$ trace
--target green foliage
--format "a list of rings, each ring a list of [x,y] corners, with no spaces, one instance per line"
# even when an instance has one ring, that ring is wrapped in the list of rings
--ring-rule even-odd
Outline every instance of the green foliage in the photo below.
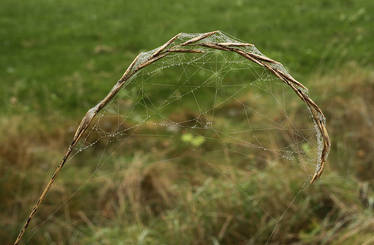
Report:
[[[39,0],[23,2],[8,0],[2,0],[0,4],[0,54],[0,76],[2,80],[0,84],[0,111],[10,113],[31,112],[43,115],[53,113],[70,117],[80,115],[107,93],[108,89],[120,76],[124,69],[141,50],[148,50],[156,47],[178,32],[204,32],[218,29],[255,44],[270,57],[277,59],[286,64],[301,81],[316,71],[329,71],[348,61],[354,61],[366,65],[373,63],[373,55],[367,50],[373,50],[374,22],[370,13],[374,12],[374,2],[370,0],[309,1],[210,1],[203,4],[196,0],[179,3],[172,1],[153,2],[147,1],[89,1],[81,0],[75,1],[65,0],[59,1]]]
[[[186,134],[182,134],[181,139],[182,141],[190,144],[196,147],[197,147],[204,143],[205,142],[205,138],[202,136],[201,135],[197,136],[193,136],[193,135],[189,133],[184,133]]]

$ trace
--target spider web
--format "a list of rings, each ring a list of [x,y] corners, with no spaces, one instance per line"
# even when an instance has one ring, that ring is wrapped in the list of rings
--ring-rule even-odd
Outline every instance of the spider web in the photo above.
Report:
[[[235,54],[214,50],[204,50],[206,54],[173,54],[139,72],[116,96],[114,100],[100,113],[90,131],[78,147],[77,153],[96,144],[105,145],[116,142],[116,147],[124,149],[122,144],[126,144],[126,137],[144,138],[145,143],[149,137],[169,141],[181,141],[190,142],[192,146],[207,147],[214,152],[221,151],[220,147],[226,147],[231,157],[243,158],[251,155],[255,158],[254,162],[260,162],[261,158],[265,165],[272,161],[283,159],[299,164],[311,175],[315,164],[319,159],[321,148],[320,138],[311,118],[309,110],[303,105],[293,91],[267,70],[243,59]],[[147,57],[155,51],[151,50],[143,56]]]
[[[302,190],[313,174],[321,154],[321,137],[316,129],[308,109],[288,86],[263,67],[244,59],[237,54],[205,48],[203,54],[185,53],[173,53],[143,69],[130,79],[109,104],[98,114],[79,143],[74,149],[73,164],[96,165],[87,181],[103,177],[103,173],[97,174],[97,169],[113,169],[114,162],[124,167],[135,163],[129,159],[141,155],[146,157],[145,164],[155,163],[162,164],[166,163],[183,166],[193,161],[190,168],[203,167],[207,164],[211,167],[217,166],[216,174],[225,176],[222,166],[232,166],[249,171],[267,171],[268,167],[276,168],[285,165],[292,171],[300,171],[304,173],[305,183],[298,189]],[[29,239],[38,232],[40,226],[51,220],[56,212],[70,202],[85,187],[81,186],[46,219],[33,228],[33,234]],[[142,53],[136,63],[135,67],[148,59],[157,49]],[[217,36],[207,40],[217,42],[235,42],[236,40],[227,37]],[[262,56],[255,47],[249,46],[240,48]],[[184,34],[179,37],[180,41],[187,40],[199,35]],[[87,155],[97,155],[97,162],[85,162]],[[285,68],[279,64],[271,65],[288,74]],[[274,227],[269,242],[281,219],[282,215]]]

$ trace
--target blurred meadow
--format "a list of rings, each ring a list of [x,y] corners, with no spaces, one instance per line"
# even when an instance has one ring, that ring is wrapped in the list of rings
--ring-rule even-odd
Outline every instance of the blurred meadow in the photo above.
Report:
[[[115,154],[101,146],[84,152],[67,163],[25,234],[24,244],[367,244],[374,244],[374,52],[374,1],[362,0],[216,1],[172,1],[34,0],[26,1],[0,0],[0,244],[12,244],[29,212],[72,138],[75,130],[85,112],[104,97],[138,53],[157,47],[179,32],[194,33],[220,30],[247,42],[254,43],[264,54],[284,64],[293,76],[309,88],[311,97],[324,111],[332,144],[328,164],[320,180],[310,186],[306,185],[309,176],[301,169],[266,156],[260,161],[252,156],[253,167],[249,170],[246,164],[232,164],[208,153],[213,144],[207,145],[206,139],[186,133],[175,141],[165,140],[160,143],[154,139],[147,140],[134,134],[127,137],[126,145],[119,144]],[[182,156],[180,161],[161,164],[154,158],[165,159],[176,153]],[[233,131],[239,124],[223,117],[221,123]],[[190,116],[190,110],[181,110],[174,116],[181,120]],[[267,113],[277,118],[281,112],[270,106]],[[306,123],[310,118],[295,117],[297,125]],[[254,100],[262,106],[268,103],[264,100]],[[233,102],[222,109],[236,107]]]

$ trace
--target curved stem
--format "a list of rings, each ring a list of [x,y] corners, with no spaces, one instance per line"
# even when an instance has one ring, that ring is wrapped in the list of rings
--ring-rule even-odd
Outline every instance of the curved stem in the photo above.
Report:
[[[107,95],[95,106],[89,110],[83,118],[74,135],[72,143],[69,146],[62,159],[57,166],[49,181],[43,190],[38,200],[32,209],[27,219],[21,229],[14,243],[16,245],[20,242],[33,217],[42,203],[55,180],[71,154],[73,149],[87,129],[97,114],[110,102],[123,86],[135,73],[161,59],[171,53],[204,53],[203,50],[189,48],[192,46],[197,46],[209,49],[213,49],[234,52],[240,55],[248,60],[266,68],[286,84],[299,96],[301,100],[305,102],[311,112],[313,120],[316,124],[323,141],[323,147],[319,161],[315,172],[310,182],[311,184],[320,177],[324,169],[330,147],[330,140],[327,131],[322,111],[312,99],[305,93],[306,87],[289,75],[271,66],[271,64],[281,64],[265,56],[249,52],[243,51],[240,47],[254,47],[253,44],[237,42],[204,42],[204,39],[214,35],[224,35],[219,31],[213,31],[196,36],[180,44],[175,45],[168,49],[181,35],[181,33],[176,35],[157,49],[154,53],[141,63],[137,64],[141,54],[136,57],[126,70],[122,76]]]

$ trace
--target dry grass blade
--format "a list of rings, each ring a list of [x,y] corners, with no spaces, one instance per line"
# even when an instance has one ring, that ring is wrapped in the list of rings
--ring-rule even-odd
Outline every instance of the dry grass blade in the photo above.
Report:
[[[201,43],[197,45],[208,48],[216,49],[221,50],[228,51],[232,50],[229,47],[221,46],[215,43],[211,43],[207,42],[208,43]]]
[[[179,53],[177,52],[184,53],[204,53],[204,51],[196,49],[169,49],[168,52],[174,52]]]
[[[195,43],[210,36],[215,34],[219,32],[217,31],[212,31],[214,32],[210,32],[202,34],[199,36],[193,38],[183,43],[181,46],[185,46],[190,44]]]
[[[280,62],[277,62],[267,57],[251,53],[246,53],[250,56],[257,60],[259,60],[275,64]]]
[[[49,181],[43,191],[30,213],[19,233],[13,245],[19,244],[27,228],[38,209],[45,198],[49,190],[66,162],[69,158],[74,147],[88,128],[90,124],[97,114],[109,103],[122,87],[135,73],[168,55],[172,53],[202,53],[204,51],[188,48],[195,45],[209,49],[213,49],[231,52],[234,52],[255,63],[266,68],[281,80],[287,84],[306,104],[310,109],[314,121],[317,126],[318,134],[322,136],[323,148],[318,161],[315,173],[311,180],[311,184],[320,177],[324,169],[329,151],[330,147],[330,142],[325,123],[323,112],[308,95],[305,87],[289,75],[269,65],[272,64],[280,64],[280,63],[262,55],[244,51],[238,48],[249,47],[254,47],[253,44],[234,42],[214,42],[214,39],[208,41],[204,40],[215,34],[225,38],[225,35],[218,31],[211,32],[200,34],[180,44],[175,44],[176,40],[182,35],[178,34],[164,44],[152,54],[139,62],[141,54],[139,54],[130,65],[117,83],[113,87],[109,93],[95,106],[86,113],[76,131],[72,141]],[[168,49],[169,45],[173,47]],[[203,42],[196,44],[199,41]]]
[[[218,45],[222,46],[237,47],[252,47],[255,45],[248,43],[239,43],[227,42],[225,43],[218,43]]]
[[[164,44],[153,54],[152,54],[151,58],[153,58],[160,54],[163,50],[164,50],[178,38],[179,35],[180,37],[180,33],[176,35]]]

